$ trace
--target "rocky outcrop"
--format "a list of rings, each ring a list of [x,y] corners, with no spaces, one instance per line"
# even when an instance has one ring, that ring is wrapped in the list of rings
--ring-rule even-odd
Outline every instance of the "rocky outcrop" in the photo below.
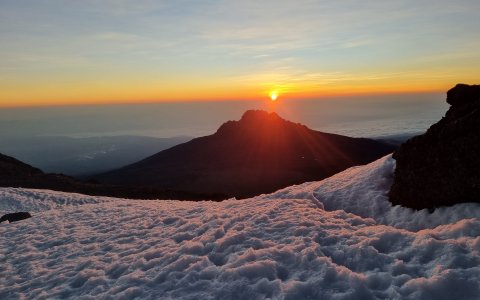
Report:
[[[464,202],[480,202],[480,85],[471,85],[459,84],[447,92],[447,101],[451,106],[444,117],[437,123],[431,126],[425,134],[410,139],[395,152],[393,157],[396,161],[396,167],[394,181],[390,191],[390,201],[394,204],[418,209],[452,205]]]
[[[0,223],[5,222],[3,221],[14,222],[30,218],[32,217],[30,213],[28,212],[14,212],[16,213],[11,213],[3,215],[0,219]]]

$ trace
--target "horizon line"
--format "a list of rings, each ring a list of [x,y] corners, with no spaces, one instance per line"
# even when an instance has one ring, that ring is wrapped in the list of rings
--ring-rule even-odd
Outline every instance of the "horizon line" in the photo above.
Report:
[[[0,109],[42,108],[55,107],[95,106],[140,105],[171,103],[179,103],[218,102],[236,102],[251,101],[270,102],[269,97],[264,96],[262,97],[229,98],[221,99],[210,98],[200,99],[147,99],[135,100],[131,99],[125,100],[106,100],[78,102],[67,102],[61,103],[55,102],[33,103],[11,104],[0,104]],[[434,90],[400,91],[359,92],[351,93],[333,93],[316,96],[288,96],[288,93],[279,96],[279,101],[322,101],[334,99],[351,98],[379,97],[384,96],[407,95],[443,94],[446,94],[447,90],[434,89]]]

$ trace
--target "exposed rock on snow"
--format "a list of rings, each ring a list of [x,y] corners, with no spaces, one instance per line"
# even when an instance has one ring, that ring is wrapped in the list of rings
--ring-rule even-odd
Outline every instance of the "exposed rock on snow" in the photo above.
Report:
[[[467,202],[480,202],[480,140],[480,85],[470,85],[459,84],[447,92],[447,101],[451,106],[444,118],[434,125],[424,134],[408,140],[393,156],[397,161],[397,167],[395,173],[395,179],[390,192],[390,198],[392,203],[414,208],[430,208]]]
[[[391,206],[386,198],[394,167],[394,159],[386,157],[369,165],[353,168],[323,181],[308,183],[251,199],[218,202],[145,201],[90,197],[74,194],[22,189],[1,189],[0,213],[30,207],[36,212],[34,217],[23,222],[0,226],[0,298],[103,298],[130,299],[135,297],[153,299],[416,299],[478,299],[480,295],[480,220],[480,204],[463,204],[437,212],[434,218],[426,212]]]
[[[7,221],[10,223],[30,218],[32,217],[30,213],[26,212],[14,212],[16,213],[11,213],[3,215],[0,219],[0,223]]]

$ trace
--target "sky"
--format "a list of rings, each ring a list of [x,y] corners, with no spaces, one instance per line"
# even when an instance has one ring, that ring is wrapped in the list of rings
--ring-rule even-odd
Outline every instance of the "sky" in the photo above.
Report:
[[[341,95],[444,92],[458,82],[480,83],[480,17],[480,0],[404,0],[400,1],[354,0],[330,1],[321,0],[267,1],[188,1],[94,0],[74,1],[34,0],[0,0],[0,107],[51,105],[154,102],[160,101],[229,100],[251,100],[265,98],[274,91],[282,98],[320,98]]]

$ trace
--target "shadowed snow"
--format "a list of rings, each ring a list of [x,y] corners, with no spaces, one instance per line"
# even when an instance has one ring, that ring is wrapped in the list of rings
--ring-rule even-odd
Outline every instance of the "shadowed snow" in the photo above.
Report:
[[[46,191],[6,188],[0,189],[0,213],[22,210],[31,211],[34,218],[11,224],[0,224],[0,298],[97,298],[131,299],[136,297],[155,299],[370,299],[478,299],[480,295],[480,238],[479,205],[467,204],[437,210],[433,214],[391,206],[385,196],[391,182],[394,162],[389,156],[368,165],[350,169],[323,181],[294,186],[271,194],[245,200],[228,200],[223,202],[147,201],[114,199]]]

